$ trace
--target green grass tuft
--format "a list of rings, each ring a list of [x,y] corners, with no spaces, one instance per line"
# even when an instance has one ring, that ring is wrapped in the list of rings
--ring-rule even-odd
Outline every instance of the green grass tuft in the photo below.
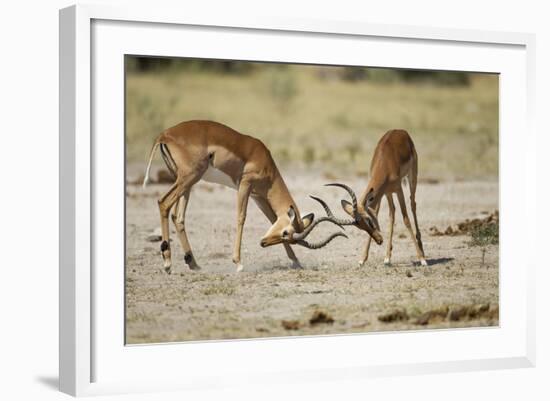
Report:
[[[498,223],[483,225],[474,229],[471,234],[472,238],[469,244],[472,246],[478,246],[497,245],[499,242],[499,227]]]

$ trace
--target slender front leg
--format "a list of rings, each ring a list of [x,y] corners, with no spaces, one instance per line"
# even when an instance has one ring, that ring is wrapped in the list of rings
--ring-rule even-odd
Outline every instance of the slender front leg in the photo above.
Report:
[[[256,203],[258,207],[264,214],[272,224],[277,220],[277,216],[267,201],[263,198],[253,196],[253,198]],[[288,257],[292,262],[292,268],[300,268],[302,267],[299,261],[291,247],[288,243],[283,243],[284,248],[286,253]]]
[[[358,263],[359,266],[362,266],[367,262],[369,254],[370,246],[372,238],[369,234],[368,236],[366,246],[363,255],[363,257]],[[378,217],[378,214],[380,207],[381,202],[378,202],[375,209],[375,216]]]
[[[393,194],[387,192],[386,197],[388,201],[389,209],[389,214],[390,222],[387,247],[384,262],[385,265],[391,265],[392,241],[393,233],[394,229],[395,213],[395,206],[393,200]]]
[[[233,261],[237,266],[237,272],[243,271],[243,266],[241,263],[241,245],[243,229],[246,218],[247,208],[248,201],[251,190],[251,186],[250,182],[243,177],[240,184],[238,189],[237,210],[237,233],[234,247],[233,256]]]
[[[427,263],[425,259],[423,251],[419,245],[417,241],[410,222],[406,208],[405,200],[402,188],[400,187],[397,193],[398,198],[403,218],[404,223],[408,230],[411,238],[415,246],[418,259],[423,266],[427,266]]]
[[[191,191],[190,188],[185,191],[172,211],[172,219],[176,229],[180,243],[184,251],[184,260],[191,270],[200,270],[200,266],[196,263],[187,235],[185,225],[185,215]]]
[[[303,267],[302,266],[290,245],[287,243],[283,243],[284,248],[288,258],[292,261],[292,265],[291,267],[295,269],[300,269]]]

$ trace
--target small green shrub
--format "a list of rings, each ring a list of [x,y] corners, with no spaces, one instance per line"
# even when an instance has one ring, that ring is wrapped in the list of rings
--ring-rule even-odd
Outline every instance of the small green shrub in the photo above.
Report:
[[[496,222],[495,224],[482,225],[474,229],[471,234],[472,238],[470,245],[473,246],[478,246],[497,245],[499,242],[499,226]]]
[[[482,255],[482,265],[486,264],[485,263],[485,259],[486,247],[489,245],[497,245],[499,242],[499,225],[498,222],[491,224],[482,225],[473,229],[471,233],[472,239],[469,244],[471,246],[477,246],[481,247]]]

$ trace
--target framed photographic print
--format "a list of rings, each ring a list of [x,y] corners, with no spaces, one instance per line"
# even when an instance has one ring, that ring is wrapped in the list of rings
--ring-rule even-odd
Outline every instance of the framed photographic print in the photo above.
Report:
[[[60,180],[61,184],[60,341],[60,390],[75,395],[204,388],[254,383],[314,380],[530,366],[534,363],[533,263],[528,238],[535,212],[523,188],[534,184],[534,135],[529,126],[532,107],[534,39],[531,35],[323,21],[261,19],[239,20],[138,9],[114,9],[102,6],[73,6],[60,12]]]

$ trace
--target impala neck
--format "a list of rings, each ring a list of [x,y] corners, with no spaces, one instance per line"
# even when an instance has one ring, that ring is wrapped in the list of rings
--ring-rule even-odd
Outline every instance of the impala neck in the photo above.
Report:
[[[298,221],[299,221],[301,225],[301,216],[299,212],[298,208],[291,195],[281,175],[277,172],[276,176],[267,192],[267,200],[278,218],[287,214],[290,206],[293,206],[298,217]]]
[[[361,195],[359,199],[359,205],[365,207],[369,207],[376,208],[380,202],[385,192],[386,184],[387,181],[385,176],[377,173],[374,169],[371,174],[371,178],[365,190]]]

